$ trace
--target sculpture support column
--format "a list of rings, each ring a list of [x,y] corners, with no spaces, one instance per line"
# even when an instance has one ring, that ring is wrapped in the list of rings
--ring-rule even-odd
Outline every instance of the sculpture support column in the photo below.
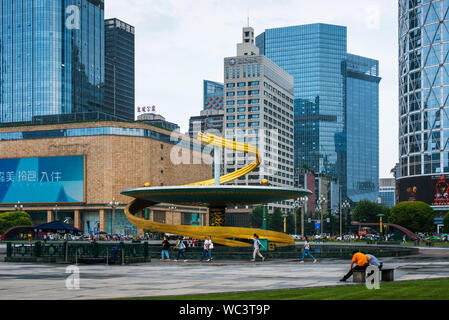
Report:
[[[214,146],[214,178],[215,184],[216,186],[220,185],[220,181],[221,165],[221,147],[217,146]]]
[[[268,209],[267,204],[264,204],[263,207],[263,217],[262,228],[263,230],[267,230],[268,228]]]
[[[226,208],[225,206],[219,207],[221,206],[217,206],[215,207],[209,207],[209,226],[218,226],[222,227],[225,226],[225,216]]]

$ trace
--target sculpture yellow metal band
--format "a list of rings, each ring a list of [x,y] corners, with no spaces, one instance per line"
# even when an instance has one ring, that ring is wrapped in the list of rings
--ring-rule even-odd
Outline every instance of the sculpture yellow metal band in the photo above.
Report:
[[[145,208],[150,207],[160,202],[146,200],[141,198],[145,194],[145,190],[137,189],[137,194],[136,199],[129,204],[125,209],[125,213],[130,222],[134,225],[140,228],[159,232],[168,233],[199,239],[210,235],[215,243],[227,246],[252,246],[247,241],[254,233],[258,234],[260,238],[264,238],[277,245],[294,245],[294,241],[292,237],[287,234],[268,230],[249,228],[228,227],[204,226],[169,225],[139,218],[134,215]],[[257,168],[260,164],[260,156],[257,148],[248,144],[231,141],[209,134],[199,133],[199,141],[235,151],[250,153],[255,155],[255,160],[243,168],[229,174],[219,177],[220,185],[229,182],[247,174]],[[211,179],[186,185],[184,186],[198,186],[199,189],[203,186],[212,186],[216,183],[215,179]],[[291,194],[284,190],[277,191],[272,193],[283,199],[292,198]],[[208,190],[208,195],[212,194],[223,193],[223,191],[213,190]],[[263,190],[257,189],[256,191],[261,194],[265,191],[270,191],[266,185]],[[248,187],[243,187],[242,192],[254,190]],[[201,190],[189,190],[190,193]],[[170,186],[163,190],[170,190]],[[180,194],[182,197],[187,193]]]
[[[214,243],[223,245],[236,247],[241,246],[251,246],[251,244],[239,240],[247,240],[253,237],[254,232],[258,234],[260,238],[265,238],[279,246],[286,245],[294,245],[294,241],[292,237],[283,233],[267,230],[249,228],[227,227],[188,226],[178,225],[171,225],[152,221],[139,218],[132,214],[132,212],[138,212],[153,204],[137,199],[136,199],[125,208],[125,214],[131,223],[141,228],[160,232],[174,234],[191,238],[200,239],[211,235]]]
[[[209,134],[205,134],[200,132],[198,133],[200,141],[227,149],[230,149],[234,151],[238,151],[255,154],[256,159],[248,165],[243,168],[229,174],[220,177],[220,185],[234,180],[249,173],[255,169],[260,165],[260,157],[258,149],[255,147],[244,143],[240,143],[235,141],[231,141]],[[213,178],[209,180],[188,184],[192,186],[197,185],[214,185],[215,181]]]

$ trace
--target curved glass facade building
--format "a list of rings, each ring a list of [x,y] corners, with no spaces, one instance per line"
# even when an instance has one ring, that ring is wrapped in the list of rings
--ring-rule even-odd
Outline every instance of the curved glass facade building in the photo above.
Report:
[[[426,0],[399,0],[399,113],[400,117],[399,128],[399,140],[400,172],[401,178],[434,174],[449,173],[449,74],[449,16],[448,12],[449,0],[432,1]]]
[[[104,0],[0,0],[0,123],[32,122],[38,119],[42,120],[55,115],[71,115],[79,113],[98,112],[102,110],[104,103]]]

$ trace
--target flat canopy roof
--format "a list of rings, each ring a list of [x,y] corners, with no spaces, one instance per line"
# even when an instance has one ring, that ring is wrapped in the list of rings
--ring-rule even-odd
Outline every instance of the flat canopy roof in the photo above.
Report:
[[[234,206],[264,204],[269,203],[294,199],[311,194],[309,190],[303,189],[266,186],[229,186],[222,185],[218,186],[176,186],[154,187],[147,187],[128,189],[121,192],[120,194],[156,203],[169,203],[183,205],[206,206],[210,207],[219,206]]]

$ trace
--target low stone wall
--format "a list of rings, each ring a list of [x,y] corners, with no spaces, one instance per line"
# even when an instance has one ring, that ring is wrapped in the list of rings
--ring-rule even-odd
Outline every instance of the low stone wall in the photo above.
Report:
[[[25,262],[48,263],[117,263],[121,264],[126,263],[132,263],[147,262],[151,261],[149,256],[148,243],[106,243],[52,242],[16,243],[7,243],[5,262]]]
[[[149,262],[153,259],[157,260],[161,259],[161,245],[151,245],[145,242],[141,243],[70,243],[8,243],[5,262],[65,263],[117,263],[115,264]],[[385,245],[363,245],[317,244],[311,243],[312,254],[319,259],[351,259],[353,250],[357,249],[374,255],[378,257],[395,257],[419,254],[419,248]],[[212,252],[213,260],[252,260],[253,247],[227,247],[216,245]],[[303,248],[302,244],[295,246],[269,246],[268,251],[261,251],[262,255],[268,260],[289,259],[301,259]],[[188,260],[200,260],[203,251],[202,247],[187,247],[185,255]],[[172,260],[177,259],[178,250],[172,247],[168,252]]]
[[[324,259],[328,258],[339,259],[351,259],[353,250],[356,249],[372,254],[377,257],[395,257],[411,255],[415,255],[419,253],[419,249],[408,247],[400,247],[377,245],[360,245],[356,246],[352,245],[315,244],[314,244],[311,244],[311,253],[317,258]],[[216,246],[212,251],[212,257],[216,260],[245,260],[252,259],[253,251],[253,247],[228,247]],[[302,256],[303,246],[299,245],[296,246],[290,246],[276,247],[274,251],[263,251],[261,252],[264,257],[271,260],[278,259],[297,259]],[[199,247],[190,248],[188,247],[185,252],[186,258],[190,260],[199,260],[202,254],[203,249]],[[153,259],[161,259],[161,250],[160,246],[149,246],[149,256]],[[178,254],[177,250],[171,249],[169,252],[171,259],[176,259]]]

